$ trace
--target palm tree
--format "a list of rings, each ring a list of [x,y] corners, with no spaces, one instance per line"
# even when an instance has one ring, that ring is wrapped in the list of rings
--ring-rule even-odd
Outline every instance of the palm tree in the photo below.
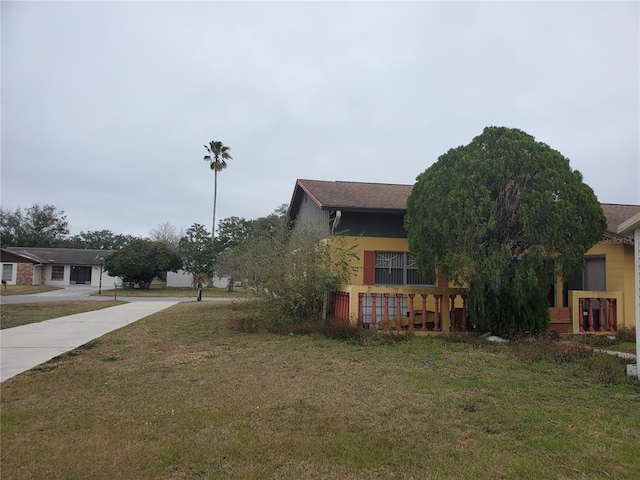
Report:
[[[215,238],[215,229],[216,213],[217,195],[218,173],[219,172],[227,167],[227,164],[225,160],[232,159],[232,158],[229,152],[230,148],[226,146],[220,141],[211,141],[208,145],[203,145],[209,154],[203,157],[205,161],[209,162],[211,170],[214,170],[214,194],[213,209],[212,232],[212,239]]]

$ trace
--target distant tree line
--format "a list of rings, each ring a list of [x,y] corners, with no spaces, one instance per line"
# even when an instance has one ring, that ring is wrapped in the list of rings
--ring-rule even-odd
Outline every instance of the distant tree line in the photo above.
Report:
[[[35,204],[29,208],[13,210],[0,206],[0,241],[3,247],[42,247],[110,250],[114,252],[105,263],[106,271],[142,288],[148,288],[153,277],[165,278],[166,272],[183,269],[192,276],[194,284],[211,282],[211,278],[215,275],[229,277],[229,290],[238,280],[247,283],[248,273],[246,267],[240,267],[241,252],[245,251],[250,243],[281,234],[286,224],[287,205],[282,205],[269,215],[255,219],[248,219],[234,216],[219,221],[218,234],[214,239],[202,224],[195,223],[184,232],[167,222],[162,223],[150,231],[148,238],[139,238],[126,234],[116,234],[110,230],[83,231],[75,235],[69,235],[68,222],[64,211],[52,205]]]
[[[30,207],[11,209],[0,206],[0,244],[4,247],[47,247],[114,250],[122,247],[133,239],[133,235],[116,234],[109,230],[89,231],[70,236],[67,218],[63,210],[49,204],[42,205],[36,203]]]

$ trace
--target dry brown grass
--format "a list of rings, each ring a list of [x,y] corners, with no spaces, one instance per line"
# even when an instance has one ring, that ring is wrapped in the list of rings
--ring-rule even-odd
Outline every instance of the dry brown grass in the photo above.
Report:
[[[123,304],[127,302],[117,301],[100,301],[82,300],[80,301],[61,301],[3,305],[0,309],[0,327],[1,329],[14,327],[69,315],[97,310]]]
[[[181,304],[108,335],[82,349],[6,381],[2,386],[2,478],[190,479],[195,478],[355,479],[600,478],[640,478],[638,385],[623,380],[606,385],[569,363],[523,362],[512,355],[511,347],[446,342],[443,338],[423,337],[389,345],[364,346],[332,340],[320,335],[241,334],[228,328],[228,321],[244,316],[243,310],[204,302]]]
[[[0,291],[3,295],[26,295],[40,293],[57,290],[61,289],[61,287],[42,285],[7,285],[7,289],[6,294],[1,286]]]

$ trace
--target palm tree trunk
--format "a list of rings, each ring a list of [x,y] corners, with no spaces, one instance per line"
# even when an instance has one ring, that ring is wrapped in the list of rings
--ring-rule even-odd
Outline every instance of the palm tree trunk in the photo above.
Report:
[[[216,215],[217,195],[218,175],[218,171],[214,169],[214,191],[213,208],[212,229],[212,239],[215,239],[215,227]]]

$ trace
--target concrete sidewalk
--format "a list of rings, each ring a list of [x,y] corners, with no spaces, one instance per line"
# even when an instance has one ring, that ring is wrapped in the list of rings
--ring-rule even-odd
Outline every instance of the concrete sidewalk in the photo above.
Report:
[[[126,304],[95,311],[72,315],[7,329],[0,330],[0,382],[4,381],[64,353],[80,346],[92,340],[178,303],[177,301],[138,301]]]

